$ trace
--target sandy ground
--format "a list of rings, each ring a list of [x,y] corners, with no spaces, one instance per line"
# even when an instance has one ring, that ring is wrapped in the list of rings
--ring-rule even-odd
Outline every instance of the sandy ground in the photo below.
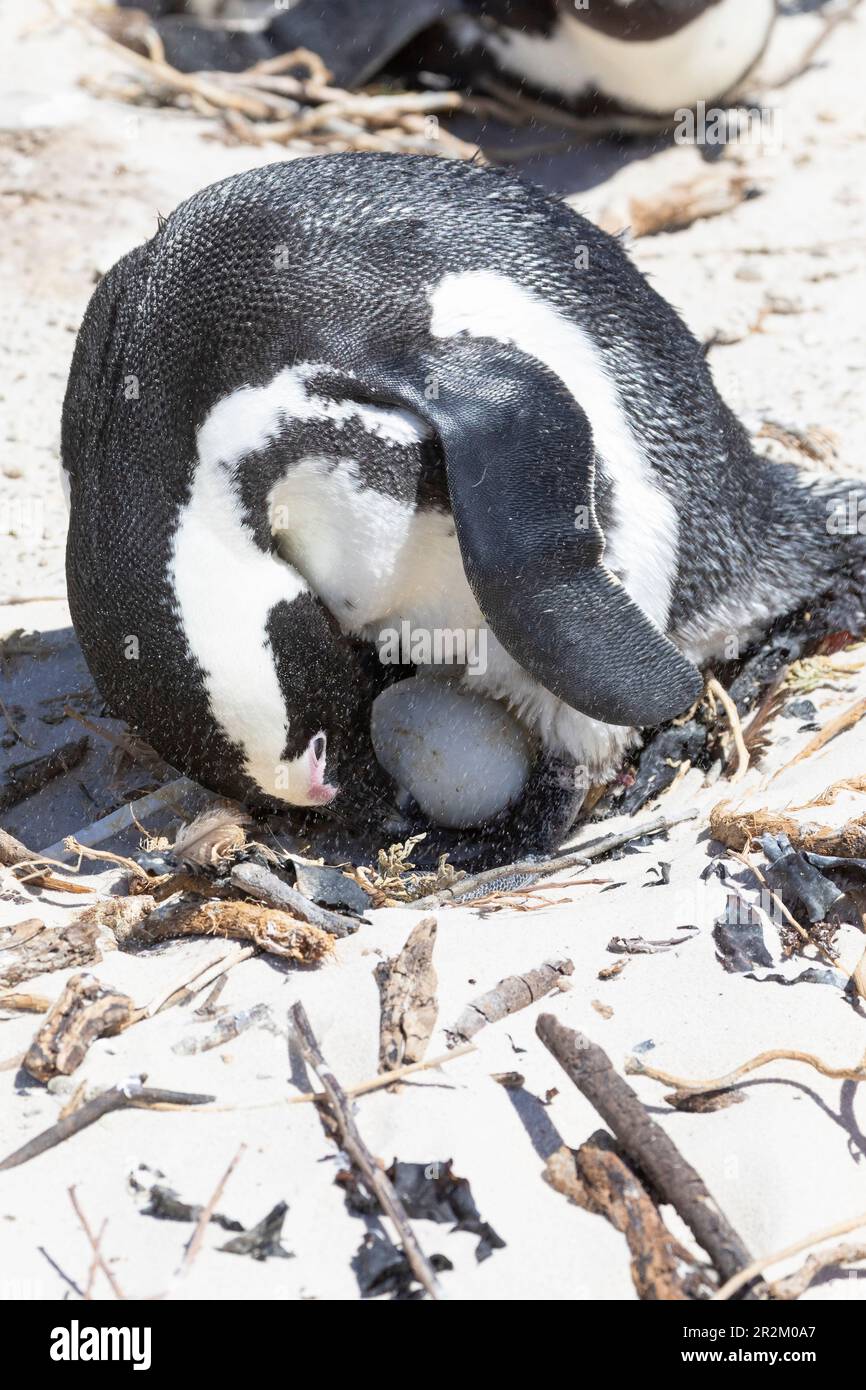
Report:
[[[439,1019],[429,1055],[445,1051],[444,1029],[479,991],[556,955],[574,960],[573,988],[480,1034],[479,1050],[402,1087],[359,1100],[357,1121],[375,1154],[426,1163],[451,1158],[506,1246],[478,1265],[472,1236],[418,1221],[421,1244],[455,1263],[443,1280],[451,1297],[475,1300],[634,1298],[624,1239],[602,1220],[572,1206],[542,1181],[543,1160],[563,1142],[578,1147],[600,1123],[534,1036],[535,1018],[546,1007],[602,1044],[618,1067],[638,1046],[655,1066],[685,1076],[717,1075],[767,1047],[796,1047],[852,1067],[864,1052],[864,1019],[833,985],[762,982],[723,971],[710,930],[725,900],[719,881],[699,878],[714,853],[705,826],[719,793],[693,772],[664,801],[662,809],[697,808],[698,821],[595,872],[622,886],[589,885],[550,893],[551,907],[529,914],[446,909],[438,914]],[[330,1063],[348,1086],[375,1074],[379,1015],[373,966],[400,949],[417,915],[409,909],[380,911],[320,969],[295,971],[264,957],[235,967],[220,1002],[235,1010],[264,1001],[274,1021],[212,1051],[182,1056],[175,1045],[209,1030],[188,1007],[172,1009],[92,1048],[76,1077],[92,1089],[146,1071],[153,1085],[213,1093],[218,1109],[204,1114],[115,1114],[58,1148],[0,1177],[0,1296],[59,1298],[86,1283],[90,1255],[65,1191],[72,1181],[93,1224],[110,1219],[104,1248],[124,1292],[198,1298],[357,1298],[351,1262],[366,1229],[333,1183],[339,1160],[312,1107],[284,1102],[310,1084],[296,1058],[287,1072],[286,1009],[302,998]],[[77,325],[96,277],[183,197],[209,181],[284,153],[225,146],[203,121],[176,111],[135,109],[81,89],[81,74],[110,74],[117,62],[53,19],[46,6],[0,8],[0,197],[4,213],[0,350],[0,635],[19,628],[39,634],[40,651],[6,661],[1,691],[12,722],[40,752],[82,732],[61,715],[66,699],[92,714],[100,709],[68,626],[63,573],[64,509],[57,479],[60,405]],[[635,243],[634,258],[704,339],[722,335],[710,356],[721,389],[757,434],[765,422],[823,433],[823,468],[864,473],[863,193],[865,15],[833,36],[816,68],[771,96],[782,135],[771,150],[730,149],[723,167],[746,172],[765,192],[719,218]],[[742,1090],[746,1102],[706,1116],[669,1111],[657,1082],[636,1080],[638,1093],[700,1172],[754,1253],[764,1254],[863,1209],[866,1103],[853,1085],[783,1062],[757,1074]],[[187,1279],[170,1284],[190,1228],[141,1215],[127,1188],[127,1174],[142,1162],[160,1170],[187,1201],[205,1202],[242,1140],[248,1146],[219,1206],[248,1226],[281,1199],[289,1203],[283,1244],[296,1258],[258,1263],[218,1251],[227,1237],[214,1227]],[[599,148],[527,159],[525,170],[593,216],[626,220],[628,201],[716,169],[690,148]],[[134,779],[112,787],[106,749],[97,741],[76,773],[4,816],[4,825],[35,848],[46,848],[135,793]],[[809,740],[796,717],[775,720],[771,753],[740,790],[764,804],[797,805],[863,767],[863,724],[765,787],[764,782]],[[68,1093],[35,1084],[14,1066],[38,1025],[30,1013],[0,1020],[0,1155],[54,1123]],[[109,956],[91,969],[142,1004],[223,948],[211,940]],[[618,980],[599,982],[613,935],[664,937],[686,923],[699,928],[687,945],[661,955],[634,958]],[[0,892],[0,927],[37,915],[48,925],[64,924],[72,914],[68,896],[24,894],[5,881]],[[776,73],[809,40],[818,21],[807,14],[786,20],[766,64]],[[866,694],[866,676],[854,672],[841,688],[812,693],[821,724]],[[864,1279],[855,1275],[813,1287],[808,1298],[863,1297]],[[848,927],[838,943],[849,970],[862,953],[862,934]],[[837,819],[864,813],[864,797],[851,794],[824,813]],[[30,981],[28,988],[54,999],[70,971]],[[505,1090],[490,1075],[516,1069],[526,1077],[522,1090]],[[30,754],[7,732],[0,767]],[[653,887],[650,867],[670,861],[671,884]],[[95,901],[111,887],[110,874],[88,879]],[[764,440],[803,464],[814,460]]]

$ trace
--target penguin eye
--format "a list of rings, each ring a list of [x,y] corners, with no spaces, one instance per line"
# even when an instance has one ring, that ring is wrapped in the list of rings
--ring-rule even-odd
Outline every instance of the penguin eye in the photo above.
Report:
[[[311,746],[313,754],[317,762],[322,761],[325,756],[327,744],[326,735],[321,732],[315,736],[311,742]]]

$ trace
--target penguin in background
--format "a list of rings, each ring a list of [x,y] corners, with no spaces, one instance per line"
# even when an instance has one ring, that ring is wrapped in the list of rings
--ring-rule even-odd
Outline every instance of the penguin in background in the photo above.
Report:
[[[598,782],[611,776],[639,734],[688,710],[702,691],[701,667],[808,602],[826,613],[827,630],[863,628],[866,537],[839,524],[865,487],[839,478],[819,482],[754,454],[746,432],[717,393],[699,343],[630,262],[621,244],[560,203],[503,171],[426,157],[345,153],[265,166],[209,186],[178,207],[149,242],[128,253],[97,286],[79,332],[63,411],[62,454],[71,496],[66,568],[73,625],[105,701],[171,763],[214,790],[259,806],[327,808],[376,823],[394,790],[374,759],[368,726],[374,690],[362,657],[385,627],[488,631],[488,658],[472,689],[510,707],[538,748],[537,777],[518,815],[533,842],[554,841],[574,812],[551,768],[580,765]]]
[[[481,77],[494,75],[582,111],[599,110],[663,117],[680,108],[725,97],[747,76],[765,50],[777,14],[777,0],[297,0],[291,5],[265,9],[253,0],[123,0],[154,15],[170,62],[183,70],[212,69],[239,71],[259,61],[302,47],[318,53],[342,88],[363,85],[396,59],[402,72],[430,71],[471,86]]]

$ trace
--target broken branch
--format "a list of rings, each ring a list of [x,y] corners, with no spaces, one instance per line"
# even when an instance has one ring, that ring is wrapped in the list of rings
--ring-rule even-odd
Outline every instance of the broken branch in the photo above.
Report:
[[[364,1143],[351,1112],[351,1104],[342,1087],[324,1059],[302,1003],[296,1002],[289,1013],[298,1046],[304,1058],[316,1073],[325,1091],[328,1106],[339,1133],[341,1146],[358,1171],[365,1186],[395,1227],[413,1275],[434,1301],[442,1298],[442,1292],[432,1266],[420,1246],[410,1225],[404,1206],[389,1178]]]
[[[573,974],[574,966],[570,959],[547,961],[538,968],[525,973],[504,978],[492,989],[470,1001],[452,1027],[446,1031],[449,1039],[455,1042],[467,1042],[486,1025],[500,1020],[530,1005],[558,986],[563,979]]]
[[[697,1171],[686,1161],[670,1138],[649,1115],[635,1092],[613,1067],[606,1053],[586,1036],[563,1025],[551,1014],[544,1014],[537,1020],[536,1033],[562,1068],[611,1129],[631,1161],[650,1179],[663,1200],[671,1203],[712,1260],[722,1279],[729,1279],[751,1261],[748,1250],[707,1189]]]
[[[433,958],[437,927],[436,918],[431,916],[422,919],[412,930],[400,954],[391,960],[382,962],[376,967],[375,974],[380,992],[380,1025],[379,1070],[385,1072],[392,1072],[403,1064],[417,1062],[423,1058],[435,1025],[438,1009],[436,997],[437,979]]]

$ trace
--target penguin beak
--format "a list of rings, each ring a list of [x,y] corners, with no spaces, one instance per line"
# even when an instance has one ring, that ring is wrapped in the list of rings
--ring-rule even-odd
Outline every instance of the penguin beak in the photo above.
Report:
[[[310,740],[307,750],[309,773],[309,797],[312,804],[325,805],[331,802],[338,794],[339,788],[325,782],[325,774],[327,751],[327,739],[324,732],[320,731]]]

